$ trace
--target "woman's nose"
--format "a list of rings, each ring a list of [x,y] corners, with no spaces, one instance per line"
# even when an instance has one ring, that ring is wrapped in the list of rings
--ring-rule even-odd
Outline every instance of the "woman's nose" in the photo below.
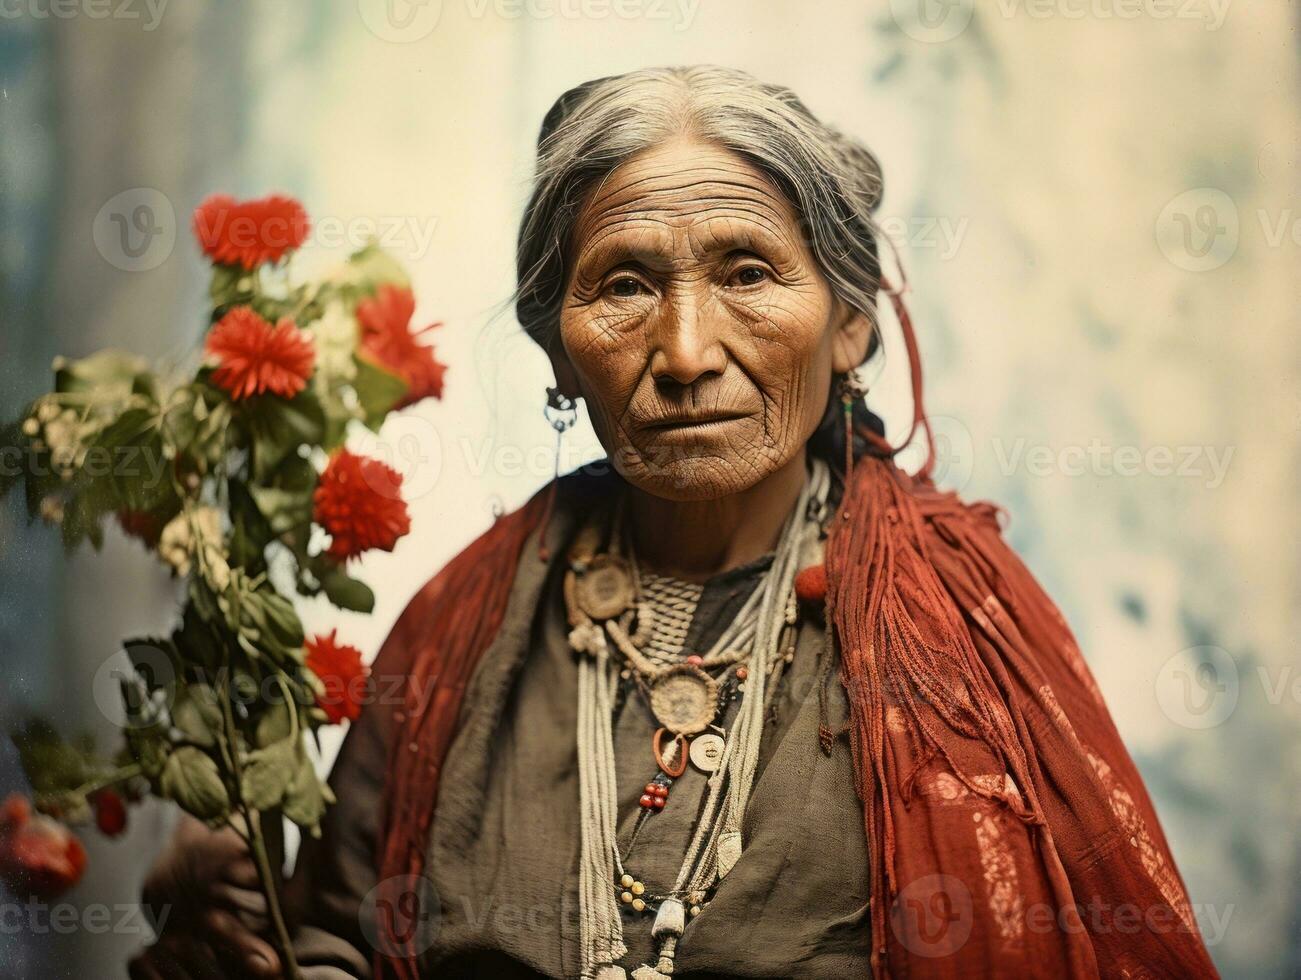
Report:
[[[650,365],[652,376],[657,383],[664,384],[672,382],[688,386],[706,375],[723,373],[726,367],[726,353],[721,342],[722,324],[719,319],[719,311],[710,309],[706,298],[693,293],[674,296],[659,313],[652,328],[652,353]]]

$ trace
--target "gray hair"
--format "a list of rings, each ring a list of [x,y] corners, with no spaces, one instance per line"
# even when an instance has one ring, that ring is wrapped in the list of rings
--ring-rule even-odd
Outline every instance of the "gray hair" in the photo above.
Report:
[[[818,120],[789,88],[763,83],[741,71],[714,65],[642,70],[588,81],[562,94],[549,111],[539,134],[534,188],[523,217],[518,238],[516,313],[525,331],[548,352],[556,341],[575,223],[586,194],[624,161],[681,133],[726,147],[758,167],[784,194],[802,221],[804,238],[836,296],[876,322],[876,296],[882,279],[873,214],[881,199],[883,183],[877,159],[862,145]],[[869,357],[877,344],[875,328]]]

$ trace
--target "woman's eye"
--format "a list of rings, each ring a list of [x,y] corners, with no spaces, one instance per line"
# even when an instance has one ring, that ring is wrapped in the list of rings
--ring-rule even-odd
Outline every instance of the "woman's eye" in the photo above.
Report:
[[[642,284],[636,279],[625,275],[615,280],[610,284],[609,288],[612,295],[619,298],[630,298],[638,295],[642,289]]]
[[[738,270],[733,276],[733,280],[736,285],[747,286],[757,285],[767,280],[768,276],[767,271],[758,266],[748,266]]]

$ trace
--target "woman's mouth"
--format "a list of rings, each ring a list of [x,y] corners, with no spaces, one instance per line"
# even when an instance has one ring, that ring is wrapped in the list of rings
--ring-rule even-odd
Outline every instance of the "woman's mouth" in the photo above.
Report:
[[[706,413],[673,415],[656,419],[645,424],[644,428],[655,431],[668,431],[682,429],[695,429],[714,426],[748,417],[746,413]]]

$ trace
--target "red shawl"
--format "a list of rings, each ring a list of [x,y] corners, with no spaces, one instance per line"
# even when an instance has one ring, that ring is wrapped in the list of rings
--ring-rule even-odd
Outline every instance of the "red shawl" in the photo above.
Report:
[[[851,711],[851,736],[871,860],[873,971],[875,977],[1216,977],[1155,813],[1079,650],[1060,613],[1001,539],[994,506],[967,505],[878,457],[857,460],[826,548],[829,616],[834,624]],[[502,517],[426,586],[401,617],[376,666],[387,674],[409,655],[410,691],[435,692],[427,711],[401,716],[390,765],[380,878],[422,873],[441,767],[453,737],[465,686],[502,620],[517,563],[527,539],[543,522],[554,484],[519,510]],[[415,958],[391,957],[376,966],[406,980],[417,976]]]

